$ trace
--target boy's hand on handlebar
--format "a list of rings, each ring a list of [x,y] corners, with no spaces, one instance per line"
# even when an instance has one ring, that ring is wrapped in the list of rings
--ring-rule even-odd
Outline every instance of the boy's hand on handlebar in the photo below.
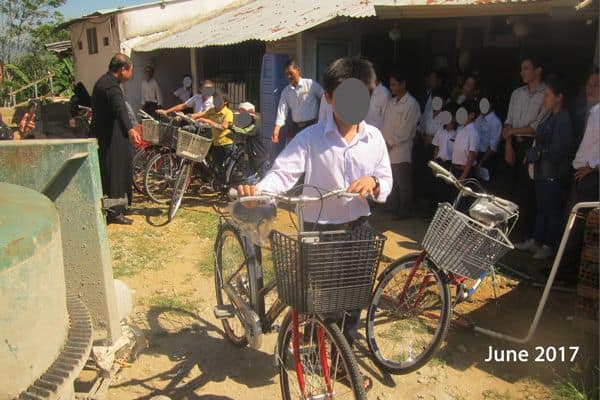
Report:
[[[155,112],[158,114],[165,115],[167,114],[166,110],[162,109],[157,109]]]
[[[238,195],[239,197],[250,196],[256,196],[258,191],[255,185],[240,185],[237,187]]]
[[[375,197],[375,189],[377,184],[374,179],[370,176],[364,176],[356,180],[348,187],[347,192],[352,193],[358,193],[362,199],[366,198],[368,196]]]

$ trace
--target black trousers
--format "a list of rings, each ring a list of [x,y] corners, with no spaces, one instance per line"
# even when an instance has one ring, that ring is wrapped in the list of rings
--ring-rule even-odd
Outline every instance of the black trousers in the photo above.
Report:
[[[358,336],[358,330],[360,326],[360,317],[361,309],[354,309],[352,310],[346,310],[342,312],[336,312],[325,315],[325,318],[335,321],[342,330],[343,334],[351,347]],[[353,229],[362,225],[368,224],[368,217],[360,217],[357,220],[341,224],[316,224],[313,222],[305,222],[304,225],[306,230],[326,231],[343,230]]]
[[[580,202],[590,202],[599,200],[599,173],[595,170],[578,182],[573,182],[564,214],[563,220],[565,228],[570,213],[574,205]],[[575,220],[572,230],[566,245],[564,254],[561,261],[561,269],[566,270],[577,271],[579,266],[585,228],[585,218],[590,210],[586,210],[579,214]]]
[[[512,184],[510,191],[511,195],[511,200],[515,201],[519,207],[520,216],[516,228],[520,233],[527,237],[531,237],[532,233],[532,226],[534,228],[536,203],[535,198],[535,190],[534,181],[529,177],[528,164],[524,164],[525,155],[527,150],[531,148],[532,143],[532,139],[526,139],[522,141],[518,141],[513,137],[513,142],[516,158],[516,164],[511,167],[510,177]]]

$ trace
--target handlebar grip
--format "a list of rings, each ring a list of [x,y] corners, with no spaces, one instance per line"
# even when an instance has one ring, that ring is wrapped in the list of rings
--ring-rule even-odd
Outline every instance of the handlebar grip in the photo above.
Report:
[[[436,162],[434,161],[429,161],[428,165],[436,174],[441,175],[447,176],[451,176],[451,173]]]
[[[443,180],[452,185],[456,185],[456,181],[454,177],[452,176],[445,175],[438,173],[437,172],[436,177]]]

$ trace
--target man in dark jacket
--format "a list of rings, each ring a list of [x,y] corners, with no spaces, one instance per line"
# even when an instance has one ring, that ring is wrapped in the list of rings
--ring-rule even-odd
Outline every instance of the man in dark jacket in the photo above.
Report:
[[[92,110],[91,137],[97,138],[99,146],[99,160],[104,194],[113,199],[123,198],[126,194],[131,198],[132,160],[132,145],[138,144],[141,139],[128,115],[128,111],[120,84],[130,79],[133,74],[133,65],[129,57],[124,54],[118,53],[111,59],[108,72],[97,80],[92,95]],[[132,220],[124,216],[124,207],[115,207],[109,211],[108,223],[131,224]]]

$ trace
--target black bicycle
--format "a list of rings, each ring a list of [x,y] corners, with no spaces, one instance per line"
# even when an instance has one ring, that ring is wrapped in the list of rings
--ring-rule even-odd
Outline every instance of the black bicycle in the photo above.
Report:
[[[234,344],[241,347],[248,345],[256,349],[261,346],[263,334],[273,331],[276,319],[287,307],[292,306],[280,326],[275,354],[280,376],[282,399],[366,399],[365,390],[355,357],[338,324],[328,317],[331,313],[365,306],[369,303],[374,280],[385,238],[367,227],[360,227],[353,230],[328,232],[306,232],[303,225],[302,207],[309,202],[321,202],[330,197],[356,197],[341,189],[329,192],[322,191],[318,197],[302,196],[294,197],[263,192],[259,196],[242,198],[231,205],[231,215],[221,218],[215,246],[215,283],[217,304],[214,315],[222,321],[226,337]],[[276,208],[272,200],[297,207],[298,221],[298,234],[288,235],[270,229],[269,221],[276,216]],[[276,277],[265,283],[261,246],[267,247],[266,235],[268,235]],[[265,299],[277,287],[278,298],[266,310]],[[261,202],[262,206],[249,208],[244,205],[248,202]]]

